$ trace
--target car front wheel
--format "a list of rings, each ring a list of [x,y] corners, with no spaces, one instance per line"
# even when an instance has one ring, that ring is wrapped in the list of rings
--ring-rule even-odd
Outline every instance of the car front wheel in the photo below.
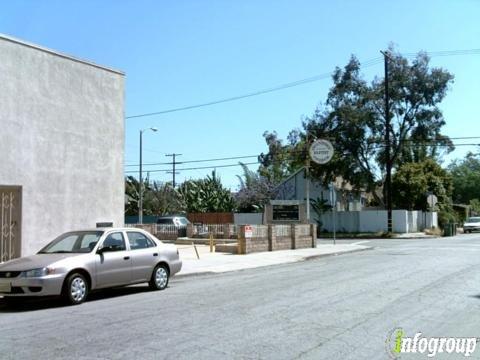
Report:
[[[85,301],[88,294],[88,283],[86,279],[82,274],[78,273],[72,273],[67,279],[65,285],[63,294],[65,299],[68,303],[72,305],[76,305],[80,304]]]
[[[168,284],[169,278],[169,273],[168,268],[164,265],[157,265],[154,270],[152,274],[151,281],[150,279],[149,285],[152,290],[162,290],[166,288]]]

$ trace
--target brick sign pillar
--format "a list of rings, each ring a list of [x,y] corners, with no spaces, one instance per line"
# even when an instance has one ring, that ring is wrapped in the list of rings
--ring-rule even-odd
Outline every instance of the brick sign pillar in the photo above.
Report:
[[[231,225],[229,224],[223,224],[223,238],[225,239],[229,239],[230,237],[230,231]]]
[[[237,250],[237,254],[246,254],[246,246],[245,229],[245,225],[241,225],[239,228],[238,235],[238,239],[237,246],[238,246]]]
[[[291,231],[292,247],[290,248],[295,249],[296,249],[297,242],[298,238],[298,234],[296,230],[296,224],[291,224]]]

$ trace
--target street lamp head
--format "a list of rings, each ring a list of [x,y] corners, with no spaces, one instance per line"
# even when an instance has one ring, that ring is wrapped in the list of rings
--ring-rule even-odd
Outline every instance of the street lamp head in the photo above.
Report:
[[[155,127],[151,127],[149,128],[148,128],[140,130],[140,133],[142,133],[148,130],[153,130],[151,131],[156,132],[159,130]]]

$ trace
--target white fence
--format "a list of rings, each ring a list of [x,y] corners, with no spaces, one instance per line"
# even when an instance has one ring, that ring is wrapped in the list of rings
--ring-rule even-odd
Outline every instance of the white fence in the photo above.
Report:
[[[362,211],[344,211],[336,212],[335,217],[335,227],[337,232],[380,232],[387,231],[387,210],[364,210]],[[409,211],[405,210],[392,210],[392,217],[393,233],[405,233],[420,232],[428,228],[438,227],[438,217],[436,212]],[[332,212],[323,213],[320,219],[322,223],[321,229],[333,232],[333,220],[334,216]],[[312,216],[315,220],[315,215]]]

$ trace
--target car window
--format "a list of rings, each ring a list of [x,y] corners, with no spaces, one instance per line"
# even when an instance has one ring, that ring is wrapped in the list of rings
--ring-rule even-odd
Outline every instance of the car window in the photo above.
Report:
[[[109,248],[110,251],[119,251],[126,250],[125,241],[122,233],[120,232],[116,232],[108,235],[104,241],[102,245],[102,248]]]
[[[469,218],[467,222],[480,222],[480,217],[472,217],[470,218]]]
[[[104,231],[82,231],[78,232],[71,232],[63,234],[58,237],[42,249],[39,253],[87,253],[91,251],[96,244],[98,240],[102,235]]]
[[[157,224],[173,224],[173,219],[169,218],[165,218],[163,219],[159,219],[157,220]]]
[[[143,234],[138,232],[129,231],[127,234],[131,250],[142,249],[152,247],[156,246],[155,245],[152,240]]]
[[[186,218],[179,218],[180,225],[188,225],[189,222],[188,221]]]
[[[99,237],[95,234],[85,234],[82,239],[80,244],[80,248],[83,250],[84,249],[88,249],[89,251],[93,250],[93,249],[98,241]]]
[[[48,250],[53,253],[56,252],[70,252],[74,249],[75,245],[76,242],[79,237],[77,234],[73,234],[66,237],[61,241],[51,246]]]

